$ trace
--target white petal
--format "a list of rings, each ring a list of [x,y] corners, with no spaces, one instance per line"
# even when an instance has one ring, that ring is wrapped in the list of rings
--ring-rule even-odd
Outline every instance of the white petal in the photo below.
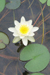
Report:
[[[16,20],[14,20],[14,24],[17,26],[19,26],[19,22]]]
[[[20,20],[21,24],[23,24],[25,23],[25,19],[23,15],[21,18],[21,22]]]
[[[30,21],[27,21],[27,25],[32,25],[32,20],[28,20]]]
[[[13,39],[13,43],[16,43],[21,40],[19,37],[16,37]]]
[[[35,41],[34,37],[28,37],[28,40],[32,42],[36,42]]]
[[[26,36],[20,36],[21,39],[25,37]]]
[[[15,31],[15,27],[11,27],[7,29],[11,32],[14,32]]]
[[[29,36],[34,36],[35,35],[32,31],[31,33],[30,31]]]
[[[19,36],[17,32],[15,32],[14,31],[13,36]]]
[[[34,32],[38,30],[40,28],[38,27],[33,27],[33,30],[32,31]]]
[[[22,39],[23,44],[26,46],[27,46],[28,42],[27,38],[26,37]]]

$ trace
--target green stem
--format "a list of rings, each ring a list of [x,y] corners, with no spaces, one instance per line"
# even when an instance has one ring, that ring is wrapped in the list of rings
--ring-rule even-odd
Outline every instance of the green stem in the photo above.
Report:
[[[15,20],[15,14],[13,9],[13,20]]]
[[[35,0],[33,0],[31,4],[30,3],[29,1],[29,5],[28,10],[30,8],[34,1]]]
[[[30,5],[30,1],[28,0],[29,6],[30,9],[33,17],[34,17],[32,9]]]
[[[30,8],[32,16],[34,19],[34,14],[32,9],[31,6],[33,4],[34,0],[33,0],[31,4],[29,0],[28,1],[29,5],[28,10]],[[38,26],[37,22],[36,25]],[[34,21],[35,23],[35,20]]]
[[[42,39],[41,44],[43,44],[44,40],[44,17],[42,9],[42,6],[40,4],[42,15],[43,26],[43,30]]]

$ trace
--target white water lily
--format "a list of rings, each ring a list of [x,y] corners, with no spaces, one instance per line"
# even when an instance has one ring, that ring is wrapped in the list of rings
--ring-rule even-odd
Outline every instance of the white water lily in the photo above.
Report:
[[[11,27],[7,29],[12,32],[13,32],[14,40],[13,38],[13,43],[16,43],[22,39],[23,44],[26,46],[27,46],[28,42],[28,40],[32,42],[35,42],[35,40],[33,36],[35,35],[34,32],[35,32],[40,28],[38,27],[33,27],[32,22],[32,20],[26,21],[23,15],[21,18],[20,24],[17,20],[14,20],[15,27]]]

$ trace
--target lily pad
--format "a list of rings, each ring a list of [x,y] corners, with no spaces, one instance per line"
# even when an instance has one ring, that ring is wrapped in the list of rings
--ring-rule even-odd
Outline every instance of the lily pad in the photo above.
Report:
[[[8,34],[3,33],[5,32],[0,32],[0,49],[1,49],[5,48],[8,43],[9,45],[9,39],[7,35]]]
[[[43,4],[47,1],[47,5],[50,6],[50,0],[38,0]]]
[[[5,6],[5,0],[0,0],[0,11],[1,13],[4,8]]]
[[[44,45],[41,45],[41,44],[32,44],[27,46],[27,47],[26,47],[21,51],[21,53],[20,53],[20,60],[22,60],[22,61],[28,61],[28,62],[26,63],[25,67],[27,70],[31,72],[39,72],[39,71],[42,71],[43,69],[46,68],[47,65],[48,65],[49,62],[49,59],[50,59],[49,57],[49,52],[48,52],[48,49]],[[29,61],[28,60],[29,60]]]
[[[48,6],[50,6],[50,0],[48,0],[47,3]]]
[[[30,74],[33,75],[45,75],[41,73],[32,73],[34,74]]]
[[[0,49],[2,49],[6,47],[6,45],[2,43],[0,43]]]
[[[6,6],[8,9],[16,9],[21,5],[21,1],[19,0],[10,0],[10,3],[7,3]]]
[[[43,4],[48,0],[38,0]]]

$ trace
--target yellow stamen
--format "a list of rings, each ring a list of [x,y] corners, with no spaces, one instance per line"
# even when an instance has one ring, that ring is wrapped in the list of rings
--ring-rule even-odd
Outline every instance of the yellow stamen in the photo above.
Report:
[[[29,27],[26,25],[21,25],[19,30],[21,30],[19,31],[23,34],[27,34],[29,30]]]

